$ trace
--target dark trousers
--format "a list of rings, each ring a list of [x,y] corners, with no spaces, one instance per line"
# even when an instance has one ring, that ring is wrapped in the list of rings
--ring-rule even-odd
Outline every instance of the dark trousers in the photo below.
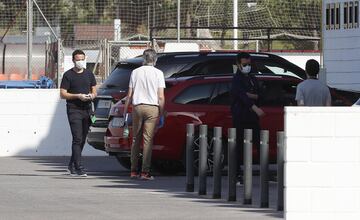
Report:
[[[236,129],[236,133],[237,153],[237,176],[242,175],[241,168],[243,164],[244,160],[243,161],[244,155],[244,130],[247,129],[252,129],[253,135],[253,139],[252,141],[253,145],[253,149],[256,148],[258,153],[259,152],[260,146],[260,126],[259,122],[256,121],[252,122],[244,122],[233,120],[233,124]]]
[[[67,112],[69,124],[71,129],[72,137],[72,155],[69,164],[70,165],[74,164],[74,165],[76,169],[80,169],[82,165],[81,160],[81,154],[85,144],[89,128],[91,123],[90,116],[90,109],[80,109],[68,106],[67,108]]]

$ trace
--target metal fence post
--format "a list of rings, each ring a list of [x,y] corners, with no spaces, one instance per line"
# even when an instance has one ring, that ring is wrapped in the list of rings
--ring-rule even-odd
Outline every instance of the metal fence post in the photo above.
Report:
[[[63,50],[62,43],[60,38],[58,38],[57,49],[57,58],[58,56],[57,63],[57,87],[55,88],[60,88],[62,78],[62,74],[64,70],[64,55]]]
[[[221,184],[222,178],[221,169],[221,165],[222,145],[222,128],[220,127],[215,127],[214,130],[214,160],[213,179],[213,198],[216,199],[221,198]]]
[[[227,200],[230,201],[236,201],[236,190],[237,174],[236,176],[237,168],[237,164],[236,157],[237,159],[236,150],[236,128],[229,128],[228,131],[228,196]]]
[[[271,28],[268,28],[267,31],[267,39],[268,45],[267,43],[268,48],[268,52],[270,52],[271,48],[271,42],[272,44],[271,37]]]
[[[262,130],[260,134],[260,188],[261,186],[260,195],[260,200],[261,202],[260,207],[263,208],[268,208],[269,206],[269,181],[268,175],[269,161],[269,131],[265,130]]]
[[[199,154],[199,195],[206,195],[207,187],[206,188],[207,181],[206,183],[207,173],[207,145],[208,147],[207,138],[207,125],[200,125],[200,132],[199,139],[200,139]]]
[[[194,151],[193,147],[194,139],[194,124],[187,124],[186,143],[186,191],[189,192],[194,192]]]
[[[245,129],[244,132],[244,204],[252,204],[252,129]]]
[[[28,80],[31,80],[32,78],[32,73],[33,61],[32,57],[33,47],[33,0],[27,0],[27,74]]]
[[[277,135],[277,173],[278,189],[277,196],[278,194],[277,202],[278,202],[277,206],[277,210],[279,211],[283,211],[284,205],[284,132],[278,132]]]

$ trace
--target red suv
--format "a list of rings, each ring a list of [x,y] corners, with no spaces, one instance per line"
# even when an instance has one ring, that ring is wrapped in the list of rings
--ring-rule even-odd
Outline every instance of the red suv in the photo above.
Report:
[[[166,79],[183,77],[202,76],[213,76],[233,73],[237,70],[236,61],[237,52],[183,52],[179,53],[170,53],[158,54],[158,59],[155,67],[162,70]],[[104,145],[104,138],[108,124],[108,115],[112,106],[126,95],[129,83],[131,72],[142,65],[143,61],[141,57],[135,58],[120,62],[98,90],[98,95],[94,102],[95,111],[94,113],[97,119],[91,126],[87,138],[87,142],[96,149],[105,150]],[[272,54],[260,53],[251,53],[253,71],[259,74],[286,75],[302,78],[306,77],[305,71],[299,67],[280,57]]]
[[[226,149],[227,129],[232,127],[232,118],[230,110],[231,97],[229,92],[233,75],[226,75],[222,76],[202,76],[187,78],[167,79],[167,87],[165,91],[166,101],[165,109],[166,115],[164,127],[158,129],[154,137],[153,156],[154,165],[161,171],[168,172],[173,172],[178,171],[183,165],[186,140],[186,123],[193,123],[197,125],[204,124],[208,125],[209,129],[209,156],[208,161],[209,169],[212,169],[212,143],[211,139],[213,127],[220,126],[223,128],[224,149]],[[296,87],[301,80],[297,78],[289,76],[276,76],[256,75],[260,85],[261,96],[260,105],[267,115],[261,119],[261,128],[270,132],[270,161],[276,162],[276,131],[283,131],[284,119],[284,106],[296,105],[295,99]],[[123,132],[124,120],[122,116],[124,103],[120,101],[110,110],[110,122],[104,139],[106,151],[116,156],[120,163],[128,169],[130,166],[129,158],[132,139],[130,126],[130,138],[123,138]],[[351,93],[332,89],[333,105],[351,105],[357,96],[350,98],[344,98],[349,97],[353,94]],[[256,162],[259,153],[254,147],[254,161]],[[224,156],[224,164],[227,160]]]

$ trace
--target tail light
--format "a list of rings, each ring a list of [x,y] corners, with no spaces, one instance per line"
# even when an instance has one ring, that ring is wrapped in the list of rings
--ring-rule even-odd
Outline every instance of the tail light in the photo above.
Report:
[[[112,97],[116,102],[119,101],[125,97],[126,97],[127,94],[124,92],[118,92],[120,93],[115,93],[111,94]]]
[[[106,130],[105,136],[108,137],[112,137],[113,136],[108,128]]]

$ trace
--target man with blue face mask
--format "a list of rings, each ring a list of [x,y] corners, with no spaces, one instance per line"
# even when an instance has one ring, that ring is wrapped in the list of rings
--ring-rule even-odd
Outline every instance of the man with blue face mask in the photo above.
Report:
[[[243,143],[245,129],[253,129],[253,139],[254,147],[257,147],[259,150],[260,131],[260,127],[259,118],[265,115],[262,109],[257,106],[257,103],[259,99],[259,86],[256,78],[251,74],[252,70],[251,63],[251,57],[249,53],[242,52],[237,55],[236,62],[239,68],[237,72],[232,81],[231,93],[232,97],[232,101],[231,108],[233,123],[233,127],[235,127],[237,131],[237,159],[238,163],[237,168],[237,173],[239,176],[239,181],[242,182],[241,173],[241,166],[243,163],[243,149],[244,141]]]
[[[60,94],[61,98],[66,99],[67,105],[67,113],[72,135],[72,155],[68,167],[69,175],[76,176],[86,177],[87,175],[81,162],[81,155],[86,139],[90,124],[91,102],[96,96],[96,82],[94,74],[90,71],[86,69],[85,53],[80,50],[75,50],[72,55],[74,66],[73,68],[65,72],[63,76],[60,88]]]

